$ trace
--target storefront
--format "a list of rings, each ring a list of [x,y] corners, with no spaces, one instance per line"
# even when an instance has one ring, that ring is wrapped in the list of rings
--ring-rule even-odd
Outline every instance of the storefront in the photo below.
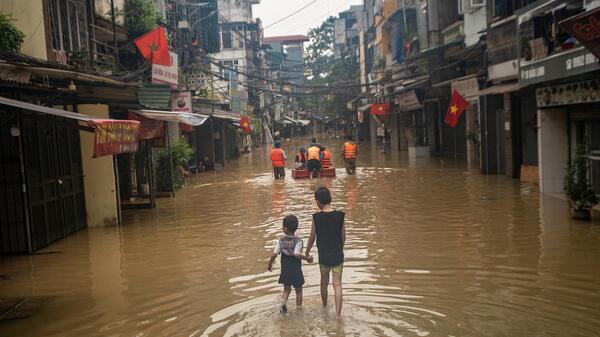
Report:
[[[0,228],[2,232],[0,246],[0,253],[33,252],[88,226],[118,224],[119,212],[113,155],[125,152],[135,152],[138,148],[138,122],[107,119],[109,107],[102,105],[73,105],[64,107],[74,111],[87,111],[90,115],[53,108],[4,97],[0,97],[0,113],[4,117],[0,130],[1,162],[0,178]]]

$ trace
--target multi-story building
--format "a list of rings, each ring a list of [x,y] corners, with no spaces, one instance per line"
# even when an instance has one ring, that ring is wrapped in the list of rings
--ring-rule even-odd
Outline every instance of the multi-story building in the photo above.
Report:
[[[334,56],[337,58],[341,58],[350,57],[355,58],[358,63],[359,47],[359,29],[366,14],[364,13],[362,4],[349,7],[349,9],[339,13],[338,17],[335,21],[334,26],[335,27],[334,32]]]
[[[247,84],[249,79],[247,75],[255,70],[253,58],[257,49],[256,42],[260,48],[260,41],[252,41],[252,32],[258,32],[257,23],[253,18],[252,6],[260,3],[260,0],[218,0],[218,7],[220,46],[220,51],[211,55],[217,63],[212,65],[213,71],[217,73],[222,80],[216,83],[222,95],[228,99],[231,110],[237,113],[252,113],[250,105]]]
[[[116,156],[96,154],[97,144],[95,134],[102,123],[120,124],[123,128],[136,123],[107,121],[119,112],[126,112],[128,108],[137,104],[137,87],[97,74],[97,53],[98,41],[95,9],[91,0],[41,0],[19,1],[0,1],[0,12],[12,15],[17,27],[25,33],[25,40],[20,53],[0,51],[3,74],[0,78],[0,108],[5,122],[0,129],[0,161],[2,176],[0,186],[0,194],[11,197],[0,204],[0,225],[3,233],[12,233],[0,242],[0,253],[32,252],[87,226],[115,225],[120,219]],[[137,148],[137,141],[121,149],[126,152]],[[112,137],[119,137],[107,128]],[[130,137],[136,138],[137,132]]]

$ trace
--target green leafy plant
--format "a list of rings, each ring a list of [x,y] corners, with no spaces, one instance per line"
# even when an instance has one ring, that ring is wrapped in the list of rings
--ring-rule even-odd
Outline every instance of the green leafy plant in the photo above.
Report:
[[[600,202],[600,198],[596,192],[592,190],[588,177],[588,164],[586,146],[584,145],[578,145],[576,151],[575,158],[569,164],[565,175],[563,189],[567,197],[570,207],[576,211],[587,210],[592,208]]]
[[[0,13],[0,49],[15,52],[19,52],[24,42],[25,34],[16,27],[14,23],[14,19],[9,15]]]
[[[187,163],[194,156],[194,151],[188,143],[184,140],[180,140],[171,144],[173,174],[175,186],[175,190],[184,185],[184,178],[181,173],[181,167],[187,167]],[[157,190],[163,192],[168,192],[172,191],[171,178],[171,174],[169,162],[169,148],[164,148],[157,153]]]
[[[158,25],[160,18],[152,1],[148,0],[125,0],[123,11],[125,19],[125,26],[131,38],[136,38],[146,33]]]

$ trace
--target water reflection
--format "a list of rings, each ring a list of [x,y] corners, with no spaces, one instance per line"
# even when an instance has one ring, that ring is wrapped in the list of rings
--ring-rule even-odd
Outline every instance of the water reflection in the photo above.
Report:
[[[79,233],[48,248],[56,254],[1,259],[1,275],[12,275],[0,281],[0,297],[34,299],[38,307],[29,318],[0,322],[1,336],[169,336],[273,336],[282,335],[307,336],[336,335],[359,336],[477,336],[521,335],[595,336],[600,327],[600,227],[570,220],[565,202],[541,196],[534,190],[500,176],[484,176],[466,169],[463,163],[433,159],[412,162],[378,153],[369,153],[368,146],[362,146],[357,175],[348,177],[341,168],[336,179],[292,180],[289,173],[286,180],[274,182],[265,152],[256,152],[230,164],[225,171],[203,174],[173,199],[161,199],[157,209],[126,212],[123,228],[94,228]],[[266,272],[266,261],[275,239],[280,235],[281,217],[292,212],[301,219],[298,234],[306,239],[315,207],[311,193],[322,184],[332,189],[334,206],[346,212],[348,236],[344,274],[345,304],[342,321],[335,322],[333,306],[322,309],[318,292],[318,265],[304,265],[306,284],[304,308],[284,317],[277,315],[278,265],[273,273]],[[343,168],[340,157],[333,154],[336,167]]]

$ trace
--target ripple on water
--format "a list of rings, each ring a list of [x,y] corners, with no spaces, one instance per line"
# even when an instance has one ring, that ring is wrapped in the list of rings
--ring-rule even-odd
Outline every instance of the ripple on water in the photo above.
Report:
[[[358,175],[348,176],[339,168],[336,179],[293,180],[273,181],[265,152],[257,152],[230,163],[224,171],[201,174],[174,199],[160,199],[155,210],[124,211],[124,226],[116,228],[90,228],[55,244],[49,249],[62,253],[0,260],[1,274],[13,276],[0,281],[0,297],[45,298],[42,308],[32,318],[0,323],[1,336],[335,336],[597,336],[600,328],[600,229],[595,225],[570,222],[565,203],[540,196],[536,190],[500,176],[486,176],[465,169],[464,163],[432,159],[412,163],[372,154],[361,146]],[[313,190],[322,185],[331,189],[335,207],[346,212],[347,236],[344,272],[344,307],[341,321],[334,320],[333,297],[325,310],[321,307],[318,283],[321,276],[317,264],[305,265],[305,302],[302,310],[296,310],[291,295],[289,316],[278,315],[278,262],[273,272],[266,272],[266,264],[276,238],[281,234],[281,218],[293,212],[300,220],[298,235],[307,240],[314,210]]]

